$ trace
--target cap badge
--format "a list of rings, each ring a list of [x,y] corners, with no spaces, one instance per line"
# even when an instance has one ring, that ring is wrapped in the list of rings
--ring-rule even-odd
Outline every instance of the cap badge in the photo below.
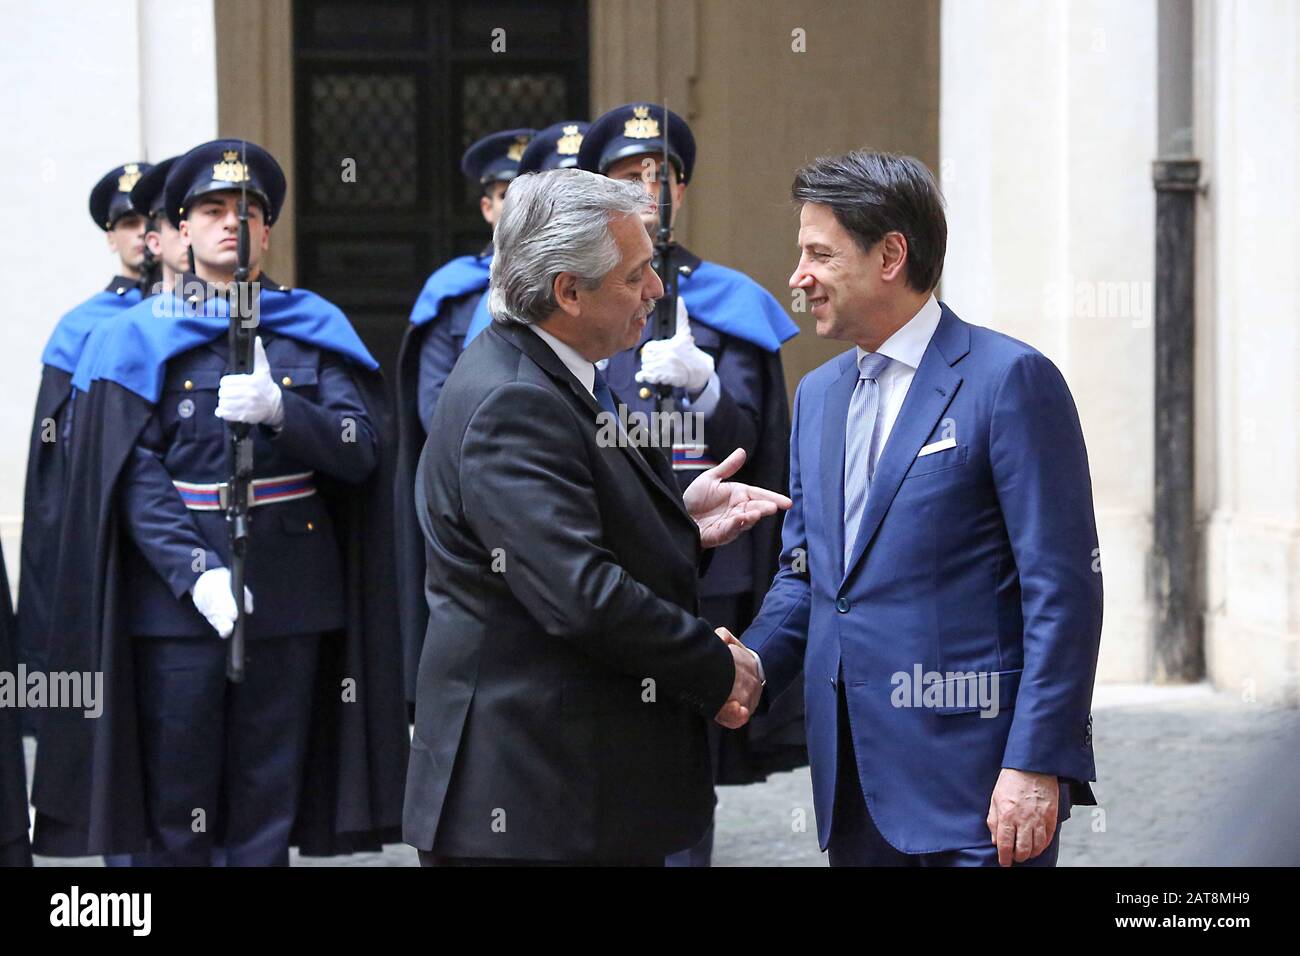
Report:
[[[513,161],[518,162],[521,158],[531,138],[525,135],[518,135],[506,152],[507,158]]]
[[[649,106],[638,106],[633,108],[633,118],[626,121],[624,129],[624,135],[629,138],[638,139],[651,139],[660,137],[661,133],[658,120],[650,116]]]
[[[249,179],[245,165],[239,158],[238,150],[227,150],[223,152],[223,161],[213,165],[213,177],[214,181],[238,183],[248,181]]]
[[[129,193],[141,177],[141,173],[138,164],[132,163],[124,166],[122,175],[118,177],[118,191],[124,193]]]
[[[563,134],[558,140],[556,146],[556,154],[565,156],[578,155],[583,137],[579,130],[579,125],[565,125],[562,130]]]

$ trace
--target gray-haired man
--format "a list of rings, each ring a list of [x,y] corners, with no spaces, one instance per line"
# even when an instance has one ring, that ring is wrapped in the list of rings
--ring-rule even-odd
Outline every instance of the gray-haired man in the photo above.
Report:
[[[790,504],[784,496],[724,480],[744,462],[738,452],[692,484],[683,501],[664,452],[627,441],[612,417],[616,400],[593,363],[634,345],[662,287],[650,265],[652,247],[638,216],[647,199],[641,187],[566,168],[513,182],[496,231],[489,301],[494,322],[466,351],[444,386],[416,477],[417,512],[428,546],[426,589],[431,618],[417,676],[415,724],[404,814],[404,834],[426,864],[556,862],[661,864],[666,853],[694,845],[709,824],[713,803],[706,720],[737,727],[747,719],[762,689],[755,657],[696,616],[700,555]]]

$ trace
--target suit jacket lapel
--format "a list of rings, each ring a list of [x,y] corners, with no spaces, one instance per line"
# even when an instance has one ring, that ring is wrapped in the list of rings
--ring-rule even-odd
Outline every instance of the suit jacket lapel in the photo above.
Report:
[[[567,387],[579,403],[591,413],[595,426],[597,415],[605,411],[548,345],[527,327],[514,325],[507,326],[494,322],[489,328],[515,345],[554,378]],[[619,448],[648,483],[671,501],[673,507],[694,525],[669,470],[665,477],[659,475],[640,451],[624,440],[618,444]],[[621,401],[614,395],[616,407]]]
[[[853,351],[842,357],[842,375],[828,387],[824,402],[819,466],[825,527],[836,559],[836,566],[842,567],[844,548],[844,520],[843,481],[845,454],[845,434],[848,407],[859,377]]]
[[[968,351],[969,334],[956,317],[944,306],[939,325],[927,347],[878,462],[851,557],[844,571],[845,579],[852,572],[866,550],[896,495],[902,481],[921,448],[948,407],[963,378],[949,366]]]

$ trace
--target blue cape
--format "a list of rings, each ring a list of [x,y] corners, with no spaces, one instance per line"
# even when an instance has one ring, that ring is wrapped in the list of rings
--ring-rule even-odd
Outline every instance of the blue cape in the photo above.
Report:
[[[223,297],[212,297],[198,304],[189,304],[180,294],[172,293],[152,297],[119,314],[113,322],[104,323],[91,348],[85,350],[73,376],[73,386],[84,393],[93,380],[111,380],[155,404],[160,396],[167,361],[179,354],[227,334],[229,302]],[[260,293],[259,327],[339,354],[372,371],[379,368],[340,308],[310,291],[296,289],[281,291],[263,287]]]
[[[120,296],[110,291],[101,291],[68,312],[59,320],[48,341],[42,355],[42,364],[58,368],[70,374],[74,373],[88,338],[94,329],[103,324],[103,320],[119,314],[140,302],[142,297],[139,288],[133,288]]]
[[[410,323],[417,326],[423,325],[434,319],[439,313],[445,300],[484,290],[488,287],[492,254],[481,257],[475,256],[460,256],[448,262],[433,273],[426,282],[411,312]]]
[[[777,352],[781,344],[799,333],[799,327],[786,313],[778,301],[753,279],[738,271],[710,262],[702,262],[688,275],[679,275],[678,286],[679,296],[685,301],[690,322],[699,321],[718,331],[745,341],[771,353]]]

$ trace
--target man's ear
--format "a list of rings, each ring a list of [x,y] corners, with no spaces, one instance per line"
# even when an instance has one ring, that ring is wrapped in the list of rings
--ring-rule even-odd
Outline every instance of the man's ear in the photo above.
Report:
[[[881,277],[883,281],[894,281],[905,276],[905,269],[908,249],[906,239],[900,232],[888,232],[881,241],[882,268]]]
[[[261,250],[264,251],[268,250],[269,246],[269,239],[271,232],[271,228],[269,225],[264,227],[262,234],[260,245]]]
[[[145,233],[145,246],[149,249],[150,253],[156,257],[160,255],[161,251],[161,235],[156,231],[150,230]]]
[[[575,317],[579,316],[580,308],[578,297],[578,278],[573,272],[562,272],[554,279],[553,290],[558,307],[568,315]]]
[[[490,196],[486,194],[480,197],[480,210],[484,220],[491,225],[491,221],[490,217],[493,201]]]
[[[181,235],[185,240],[187,244],[190,244],[190,235],[188,225],[188,219],[181,219],[179,226],[179,231]]]

